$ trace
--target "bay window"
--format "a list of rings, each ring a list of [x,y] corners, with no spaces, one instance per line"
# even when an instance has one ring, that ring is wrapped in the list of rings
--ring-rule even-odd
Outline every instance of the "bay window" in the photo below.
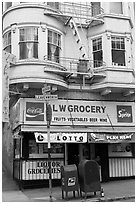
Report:
[[[25,27],[27,28],[22,28],[20,29],[19,44],[20,55],[20,59],[25,59],[38,58],[38,28],[34,27]]]
[[[111,37],[111,47],[112,51],[111,49],[112,57],[112,65],[123,66],[125,66],[125,42],[123,37]]]
[[[61,35],[56,32],[49,30],[48,31],[48,51],[47,49],[48,56],[48,60],[49,60],[59,63],[60,52],[61,48]]]
[[[102,38],[100,37],[98,38],[97,38],[92,41],[93,47],[93,55],[94,67],[98,67],[102,66],[103,58],[102,42]]]
[[[11,31],[10,31],[6,33],[5,33],[3,37],[3,47],[6,52],[11,53]]]

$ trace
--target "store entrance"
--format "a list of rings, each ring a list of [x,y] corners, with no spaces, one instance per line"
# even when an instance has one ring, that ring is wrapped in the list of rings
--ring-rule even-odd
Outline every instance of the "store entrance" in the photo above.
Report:
[[[78,165],[79,163],[79,144],[70,143],[69,145],[68,143],[68,164],[74,164]]]
[[[108,153],[108,144],[104,144],[106,143],[102,144],[95,144],[95,156],[96,160],[101,167],[101,171],[102,181],[104,181],[104,182],[109,180],[109,168]]]

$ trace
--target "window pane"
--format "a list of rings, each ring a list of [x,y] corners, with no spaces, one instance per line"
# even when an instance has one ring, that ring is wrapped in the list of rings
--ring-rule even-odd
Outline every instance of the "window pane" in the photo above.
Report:
[[[118,65],[119,66],[125,66],[125,52],[122,50],[112,50],[112,62]]]
[[[61,35],[60,35],[56,32],[52,31],[48,31],[48,49],[47,47],[48,51],[47,49],[48,55],[48,60],[49,60],[59,63],[59,59],[61,46]]]
[[[33,46],[33,56],[34,58],[38,58],[38,43],[34,43]]]
[[[21,29],[20,30],[20,41],[38,41],[38,29],[33,27],[29,27]]]
[[[113,37],[111,38],[112,52],[112,63],[113,63],[118,66],[125,66],[125,45],[124,38],[120,37]]]
[[[34,58],[38,58],[38,28],[32,27],[24,27],[26,28],[21,28],[20,31],[20,45],[19,43],[20,49],[20,59]]]
[[[6,32],[8,33],[4,34],[3,39],[3,49],[8,52],[11,53],[11,32]]]
[[[4,4],[6,4],[6,9],[7,9],[12,6],[12,2],[8,2]]]
[[[53,33],[53,44],[57,45],[58,44],[57,41],[57,33]]]
[[[110,13],[121,14],[123,14],[122,3],[123,2],[110,2]]]
[[[20,29],[20,41],[24,41],[24,29]]]
[[[48,42],[52,43],[52,32],[50,31],[48,31]]]
[[[20,47],[20,59],[26,59],[27,57],[27,52],[26,43],[21,43],[19,47]]]
[[[100,7],[100,2],[91,2],[91,12],[92,16],[94,16],[100,14],[100,10],[101,12]]]

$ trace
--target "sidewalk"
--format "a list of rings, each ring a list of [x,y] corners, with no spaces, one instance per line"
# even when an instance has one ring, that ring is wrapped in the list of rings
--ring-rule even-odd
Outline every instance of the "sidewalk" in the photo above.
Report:
[[[81,198],[77,196],[77,192],[76,191],[76,196],[74,199],[72,192],[68,192],[68,200],[64,199],[62,199],[61,194],[61,187],[53,187],[52,190],[52,194],[53,202],[107,202],[123,200],[123,201],[127,199],[134,199],[135,197],[135,179],[130,179],[131,180],[110,181],[112,182],[101,183],[101,187],[103,187],[105,195],[104,197],[100,197],[100,191],[99,193],[98,191],[96,196],[92,193],[88,193],[87,199],[84,199],[84,193],[82,200]],[[3,190],[2,196],[3,202],[23,202],[21,201],[28,202],[49,202],[49,189],[47,188],[38,188],[36,189],[23,189],[22,191],[16,190],[18,189],[12,190]]]

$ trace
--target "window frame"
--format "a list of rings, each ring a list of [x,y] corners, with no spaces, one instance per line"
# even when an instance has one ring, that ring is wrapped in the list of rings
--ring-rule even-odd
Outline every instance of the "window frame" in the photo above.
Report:
[[[38,52],[39,36],[38,27],[36,26],[23,26],[25,27],[20,27],[19,30],[19,58],[20,60],[29,59],[38,59]],[[21,45],[23,48],[23,43],[27,52],[28,47],[27,49],[27,45],[26,43],[33,43],[31,50],[33,48],[32,54],[31,52],[32,57],[29,57],[27,53],[26,52],[24,57],[22,56],[21,55],[21,48],[22,50]],[[32,29],[34,29],[33,32],[32,36],[31,35],[28,37],[25,32],[25,28],[26,30],[29,29],[27,30]],[[24,34],[21,34],[21,30],[24,30]],[[31,36],[32,37],[34,38],[32,40],[31,38]],[[30,38],[30,39],[26,39],[28,38],[30,37]],[[36,35],[35,33],[36,31]]]
[[[110,2],[109,6],[109,10],[110,14],[121,15],[125,14],[124,13],[123,2]],[[111,8],[112,3],[121,3],[121,7],[120,10],[121,8],[121,13],[118,13],[111,11],[112,6]],[[116,9],[116,8],[115,7],[115,9]]]
[[[101,36],[97,36],[93,38],[92,41],[92,54],[93,64],[94,68],[101,67],[103,64],[103,37]],[[96,56],[94,56],[98,53],[99,54],[100,52],[101,59],[99,60],[95,59]],[[97,49],[95,51],[94,48],[95,46],[94,41],[96,41],[96,45]],[[98,44],[100,44],[101,41],[101,45]],[[99,41],[100,39],[100,42]]]
[[[61,33],[59,33],[59,32],[49,28],[47,30],[47,58],[50,62],[51,61],[58,63],[60,62],[61,48],[62,50],[61,46],[62,42],[61,37],[62,39]],[[52,53],[51,48],[49,47],[50,45],[56,48],[55,49],[55,50],[53,54]],[[55,54],[56,50],[59,54],[56,56]],[[55,38],[54,38],[56,34],[57,37],[55,41]],[[51,36],[50,37],[49,32],[51,32]]]
[[[91,16],[93,17],[98,15],[101,14],[101,2],[91,2]]]
[[[9,31],[7,31],[3,36],[3,51],[4,49],[7,53],[8,52],[7,49],[8,51],[8,47],[10,51],[9,53],[13,52],[12,51],[12,47],[11,38],[12,38],[11,34],[11,30]],[[10,33],[10,38],[9,36]],[[7,39],[4,39],[5,38]]]
[[[124,66],[125,68],[126,64],[126,47],[125,38],[124,36],[112,35],[111,37],[111,61],[112,65],[119,66]],[[119,52],[123,53],[123,58],[124,56],[123,60],[123,63],[119,63],[115,61],[114,62],[113,56],[114,52],[118,52],[121,53]],[[112,46],[113,44],[114,46],[114,41],[115,43],[115,47]],[[113,42],[112,40],[113,38]],[[119,44],[118,42],[119,40]],[[114,40],[115,38],[115,41]]]

